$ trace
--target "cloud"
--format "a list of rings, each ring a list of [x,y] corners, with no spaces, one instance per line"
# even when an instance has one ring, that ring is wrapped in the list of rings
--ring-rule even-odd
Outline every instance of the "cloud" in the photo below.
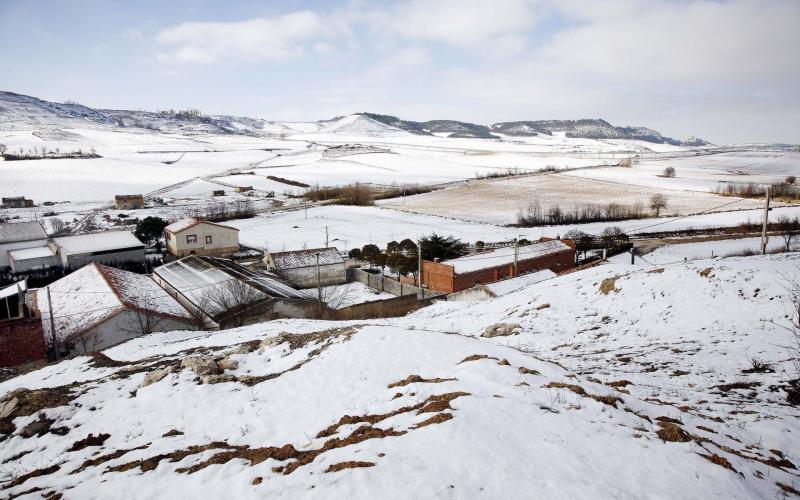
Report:
[[[425,0],[412,0],[395,5],[392,16],[388,21],[397,35],[410,40],[441,42],[456,46],[473,47],[487,43],[497,37],[512,35],[532,29],[536,21],[535,8],[536,3],[530,0],[441,0],[432,2]]]
[[[325,35],[324,23],[319,15],[310,11],[298,11],[281,16],[268,18],[257,18],[235,22],[186,22],[165,29],[157,34],[156,41],[167,48],[167,52],[163,52],[158,56],[162,60],[173,60],[189,63],[212,63],[231,58],[248,60],[281,59],[304,52],[304,43]]]

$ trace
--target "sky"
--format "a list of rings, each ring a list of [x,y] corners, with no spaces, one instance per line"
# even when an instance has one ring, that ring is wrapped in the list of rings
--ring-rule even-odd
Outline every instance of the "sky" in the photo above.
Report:
[[[521,120],[603,118],[616,125],[643,125],[680,139],[695,135],[719,144],[739,142],[800,142],[800,0],[458,0],[336,1],[96,0],[0,0],[0,89],[61,102],[69,99],[92,107],[148,110],[197,108],[208,114],[230,114],[284,121],[310,121],[363,111],[390,114],[411,120],[452,119],[481,123]]]

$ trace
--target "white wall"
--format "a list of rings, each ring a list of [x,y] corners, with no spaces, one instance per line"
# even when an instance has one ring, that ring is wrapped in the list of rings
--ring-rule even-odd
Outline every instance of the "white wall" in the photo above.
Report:
[[[22,242],[0,243],[0,268],[9,267],[8,251],[13,250],[47,246],[47,239],[40,240],[34,240]]]
[[[193,251],[199,255],[211,253],[215,250],[223,249],[228,250],[233,248],[238,249],[239,244],[238,231],[234,229],[222,227],[211,224],[204,224],[202,223],[184,230],[177,234],[170,234],[167,242],[167,246],[170,252],[176,255],[188,255]],[[187,235],[195,235],[197,240],[195,244],[187,243]],[[206,236],[212,236],[212,244],[206,244],[205,241]]]
[[[79,339],[74,340],[74,348],[70,353],[81,353],[89,351],[99,351],[136,337],[141,336],[141,328],[135,312],[125,311],[110,318],[81,335]],[[195,329],[188,324],[171,319],[162,319],[155,328],[156,331],[189,330]]]

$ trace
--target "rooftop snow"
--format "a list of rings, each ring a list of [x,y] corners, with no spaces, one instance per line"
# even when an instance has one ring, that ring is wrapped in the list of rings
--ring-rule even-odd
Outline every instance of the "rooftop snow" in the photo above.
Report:
[[[485,285],[484,286],[497,296],[501,296],[507,294],[525,287],[557,276],[555,273],[549,270],[542,270],[531,273],[522,275],[517,277],[500,281]]]
[[[177,319],[188,319],[189,315],[184,308],[153,281],[150,277],[98,264],[92,263],[49,285],[52,300],[57,336],[60,341],[69,339],[106,320],[127,309],[140,308],[162,316]],[[35,301],[41,315],[46,339],[50,342],[49,308],[46,288],[35,289]]]
[[[504,265],[513,264],[515,251],[514,246],[508,246],[491,250],[481,253],[444,261],[441,263],[454,267],[456,273],[461,274]],[[571,249],[571,247],[562,241],[556,240],[552,240],[539,243],[518,247],[518,259],[520,262],[539,258]]]
[[[238,229],[228,226],[211,222],[205,221],[195,218],[184,218],[173,223],[165,227],[165,231],[168,231],[172,233],[178,233],[195,225],[202,224],[208,224],[238,231]]]
[[[28,259],[32,259],[55,256],[54,252],[47,246],[43,246],[39,247],[36,247],[10,251],[8,253],[15,261],[19,261]]]
[[[47,235],[41,225],[37,222],[19,222],[15,223],[10,223],[0,224],[0,243],[6,243],[26,241],[47,239]]]
[[[274,264],[278,270],[294,269],[299,268],[317,266],[317,255],[319,255],[319,265],[325,265],[342,264],[344,260],[338,250],[332,246],[327,248],[321,248],[282,252],[272,252],[270,255]]]
[[[143,248],[144,244],[135,237],[132,232],[124,231],[111,231],[107,232],[73,236],[55,238],[54,240],[63,253],[70,255],[80,254],[113,250],[119,250],[133,248]]]
[[[19,293],[20,290],[24,291],[27,290],[27,280],[22,280],[4,288],[0,289],[0,299],[13,296]]]

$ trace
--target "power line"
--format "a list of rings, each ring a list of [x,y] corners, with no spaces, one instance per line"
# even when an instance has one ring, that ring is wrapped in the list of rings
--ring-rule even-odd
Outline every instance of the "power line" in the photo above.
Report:
[[[649,225],[644,226],[627,231],[626,230],[626,234],[634,233],[643,229],[647,229],[653,227],[669,223],[686,218],[707,213],[714,210],[728,206],[733,204],[742,202],[747,200],[742,198],[731,202],[694,213],[681,216],[672,219]]]

